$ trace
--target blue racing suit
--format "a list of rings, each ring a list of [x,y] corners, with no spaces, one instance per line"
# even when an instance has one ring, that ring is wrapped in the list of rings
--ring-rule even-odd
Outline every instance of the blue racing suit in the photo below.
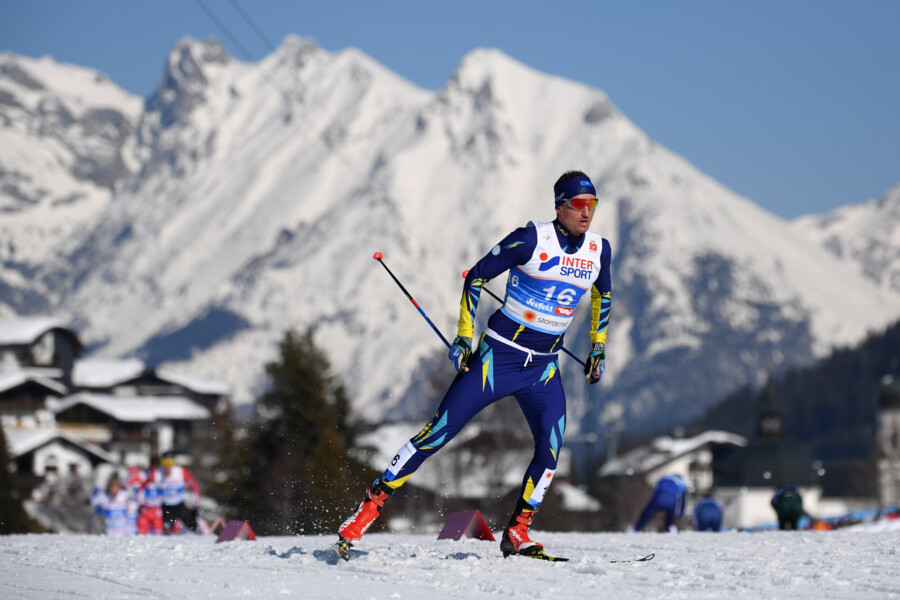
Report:
[[[707,497],[699,501],[695,506],[693,512],[693,520],[696,531],[710,531],[719,532],[722,526],[723,514],[722,506],[715,498]]]
[[[609,242],[593,232],[573,237],[557,220],[551,223],[531,222],[509,234],[468,271],[461,300],[458,336],[473,339],[475,316],[482,288],[485,283],[509,270],[505,304],[493,313],[468,363],[468,369],[456,375],[430,422],[397,452],[389,467],[379,479],[382,485],[395,490],[403,485],[425,460],[443,447],[482,409],[505,396],[515,396],[534,438],[535,452],[523,478],[520,499],[535,509],[539,506],[553,477],[564,438],[566,413],[566,400],[559,372],[558,353],[579,298],[591,289],[591,341],[605,343],[611,301],[610,250]]]
[[[675,524],[676,518],[683,516],[686,497],[686,486],[682,478],[678,474],[663,476],[657,483],[651,497],[645,506],[634,529],[640,531],[658,512],[664,512],[666,516],[666,525],[671,531]]]

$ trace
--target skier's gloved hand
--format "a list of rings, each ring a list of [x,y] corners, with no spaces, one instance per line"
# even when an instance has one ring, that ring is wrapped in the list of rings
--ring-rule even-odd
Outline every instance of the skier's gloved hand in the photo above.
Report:
[[[457,336],[454,341],[449,350],[448,357],[458,372],[463,372],[468,371],[468,361],[471,354],[472,341],[471,338]]]
[[[584,371],[588,384],[596,384],[600,379],[605,369],[605,344],[601,343],[593,343],[591,351],[584,365]]]

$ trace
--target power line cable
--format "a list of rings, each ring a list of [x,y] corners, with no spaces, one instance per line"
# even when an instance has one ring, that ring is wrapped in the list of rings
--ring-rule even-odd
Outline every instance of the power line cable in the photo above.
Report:
[[[252,28],[259,38],[268,46],[270,50],[274,52],[277,49],[275,45],[249,15],[239,4],[236,0],[228,0],[231,4],[248,25]]]
[[[205,12],[210,19],[223,33],[235,47],[239,49],[247,60],[252,63],[261,74],[265,81],[271,85],[281,95],[285,102],[288,113],[287,118],[292,117],[292,100],[288,92],[274,81],[265,70],[260,67],[258,63],[240,41],[235,34],[233,34],[208,6],[201,0],[194,0],[197,5]]]
[[[195,0],[195,2],[207,15],[210,19],[243,54],[248,61],[254,62],[253,57],[237,38],[224,24],[215,14],[212,10],[210,10],[202,0]]]
[[[287,91],[279,85],[263,70],[237,38],[202,0],[195,0],[195,2],[236,47],[244,54],[248,61],[253,62],[262,75],[266,82],[279,92],[285,101],[288,113],[285,117],[290,121],[293,117],[293,100]],[[245,21],[268,46],[274,52],[277,48],[250,16],[237,4],[236,0],[229,1]],[[329,140],[320,134],[319,137],[326,146],[332,149],[332,151],[352,169],[356,169],[353,163],[339,150],[333,147]],[[300,93],[304,92],[306,87],[296,72],[288,65],[288,71],[300,86]],[[315,135],[315,128],[300,118],[301,123],[311,131]]]

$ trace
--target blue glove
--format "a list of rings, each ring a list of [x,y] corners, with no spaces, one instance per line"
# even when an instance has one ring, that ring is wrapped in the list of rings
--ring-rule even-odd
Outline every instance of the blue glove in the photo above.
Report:
[[[468,361],[471,354],[471,338],[457,336],[454,341],[449,350],[448,357],[458,372],[464,372],[468,371]]]
[[[591,351],[584,365],[584,371],[588,384],[594,384],[599,382],[605,369],[605,344],[601,343],[593,343]]]

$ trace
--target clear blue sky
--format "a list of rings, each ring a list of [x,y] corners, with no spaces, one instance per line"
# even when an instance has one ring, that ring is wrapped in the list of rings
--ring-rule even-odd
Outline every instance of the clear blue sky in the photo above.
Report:
[[[277,46],[288,33],[310,38],[330,52],[354,46],[410,81],[433,90],[441,89],[466,54],[477,47],[494,47],[538,70],[578,81],[607,92],[614,104],[653,139],[679,154],[727,186],[784,218],[827,211],[841,205],[865,202],[900,183],[900,0],[644,1],[533,1],[492,0],[440,2],[401,0],[390,2],[322,0],[0,0],[0,49],[30,56],[46,56],[103,71],[125,89],[147,97],[159,82],[168,51],[182,36],[219,38],[231,55],[242,60],[257,60],[271,52],[267,39]]]

